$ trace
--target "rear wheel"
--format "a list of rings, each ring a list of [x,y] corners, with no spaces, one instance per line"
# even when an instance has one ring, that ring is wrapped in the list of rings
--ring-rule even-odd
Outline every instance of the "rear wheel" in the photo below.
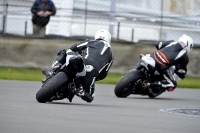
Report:
[[[68,77],[66,73],[64,72],[58,72],[57,74],[47,81],[37,93],[36,96],[36,100],[41,103],[45,103],[46,102],[57,92],[58,92],[61,87],[68,81]]]
[[[131,70],[133,71],[129,71],[126,75],[125,74],[117,84],[115,87],[115,90],[114,91],[116,96],[119,97],[124,98],[128,96],[132,93],[132,90],[135,84],[139,79],[144,78],[144,73],[138,70]]]

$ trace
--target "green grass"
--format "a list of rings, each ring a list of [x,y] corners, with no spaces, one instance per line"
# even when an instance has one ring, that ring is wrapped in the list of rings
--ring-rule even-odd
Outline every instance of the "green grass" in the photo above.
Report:
[[[11,80],[17,80],[34,81],[41,81],[45,76],[42,74],[40,69],[36,69],[22,68],[10,68],[0,67],[0,79]],[[183,88],[200,88],[200,78],[187,77],[183,80],[180,80],[178,83],[178,87]],[[118,73],[109,73],[107,77],[103,80],[96,82],[98,84],[116,84],[124,74]]]
[[[200,78],[188,77],[187,77],[184,79],[179,81],[178,83],[178,87],[183,88],[200,88]]]
[[[37,69],[20,68],[6,68],[2,67],[1,69],[0,67],[0,79],[11,80],[20,80],[35,81],[42,81],[40,80],[44,78],[44,76],[41,72],[41,70]]]

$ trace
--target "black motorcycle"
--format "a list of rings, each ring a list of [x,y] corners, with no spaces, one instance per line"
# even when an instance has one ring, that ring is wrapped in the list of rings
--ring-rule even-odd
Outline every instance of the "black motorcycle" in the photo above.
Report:
[[[56,72],[51,76],[50,76],[44,81],[42,86],[40,90],[36,93],[36,100],[41,103],[51,102],[54,100],[61,100],[67,98],[70,100],[75,95],[75,91],[76,87],[79,87],[79,79],[76,75],[77,72],[81,72],[84,68],[83,66],[84,64],[82,58],[77,57],[75,58],[71,58],[73,59],[69,61],[71,62],[66,66],[65,64]]]
[[[151,98],[154,98],[166,91],[165,88],[162,87],[161,82],[163,79],[164,81],[164,77],[158,73],[155,69],[155,60],[149,55],[144,56],[141,53],[140,58],[141,59],[136,68],[131,70],[122,77],[116,85],[114,91],[116,96],[118,97],[125,98],[132,94],[144,95],[148,95],[150,99]],[[170,70],[173,72],[173,68],[172,66]]]

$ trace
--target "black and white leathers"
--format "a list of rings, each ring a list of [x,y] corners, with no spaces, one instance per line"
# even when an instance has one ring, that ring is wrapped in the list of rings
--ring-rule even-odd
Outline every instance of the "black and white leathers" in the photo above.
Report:
[[[83,87],[83,89],[93,97],[94,97],[95,92],[94,94],[95,89],[94,84],[96,80],[100,80],[105,78],[112,64],[114,59],[111,51],[111,47],[110,44],[105,41],[101,40],[86,40],[86,41],[79,43],[81,44],[76,44],[71,47],[70,49],[75,52],[77,52],[82,55],[84,61],[86,66],[86,76],[79,78],[81,79],[81,83]]]
[[[189,59],[186,50],[183,48],[185,48],[184,44],[178,42],[172,41],[168,41],[166,42],[161,42],[156,45],[157,51],[151,54],[151,55],[154,59],[156,62],[156,67],[159,72],[159,73],[163,74],[163,75],[166,80],[167,81],[163,83],[163,87],[170,89],[171,88],[172,90],[176,88],[176,82],[172,74],[169,70],[169,69],[171,66],[175,66],[176,68],[175,72],[180,78],[184,78],[187,71],[187,65],[189,61]]]

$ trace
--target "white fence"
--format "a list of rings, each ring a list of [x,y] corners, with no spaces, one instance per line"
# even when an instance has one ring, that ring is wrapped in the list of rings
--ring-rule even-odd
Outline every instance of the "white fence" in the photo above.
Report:
[[[111,33],[113,38],[118,39],[134,42],[141,40],[167,40],[172,39],[176,40],[183,34],[188,34],[193,38],[195,43],[200,44],[199,35],[200,37],[200,2],[197,0],[127,0],[112,0],[108,1],[106,0],[102,0],[100,3],[99,0],[54,0],[54,3],[57,9],[57,13],[56,16],[51,17],[50,23],[48,24],[46,34],[50,34],[66,36],[68,37],[73,36],[94,36],[94,33],[99,29],[103,28],[109,30]],[[33,4],[34,0],[2,0],[0,3],[0,30],[4,33],[18,34],[19,35],[32,34],[32,24],[31,19],[32,15],[30,9]],[[9,4],[6,6],[7,2]]]

